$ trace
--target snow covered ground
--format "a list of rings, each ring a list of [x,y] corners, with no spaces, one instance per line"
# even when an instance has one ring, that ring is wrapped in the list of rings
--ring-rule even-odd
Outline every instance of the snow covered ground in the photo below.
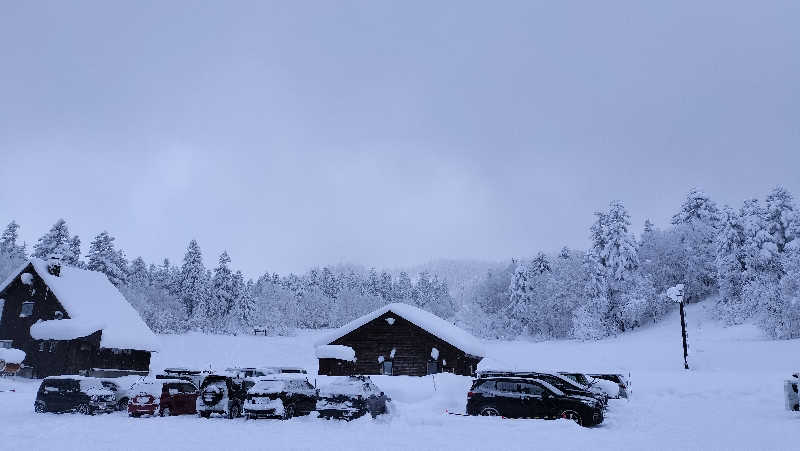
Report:
[[[38,382],[15,379],[0,380],[0,441],[6,449],[196,449],[315,449],[338,450],[379,449],[397,450],[560,449],[800,449],[800,415],[783,410],[782,381],[800,368],[800,341],[768,341],[752,326],[723,327],[709,319],[708,304],[688,307],[691,371],[682,370],[679,323],[676,316],[657,325],[616,338],[595,342],[560,341],[536,343],[522,342],[485,342],[491,361],[521,368],[596,370],[623,370],[631,373],[633,394],[630,400],[611,401],[606,421],[598,428],[581,428],[567,421],[517,420],[447,415],[444,410],[463,411],[469,378],[449,375],[422,378],[377,376],[373,378],[394,400],[393,414],[378,420],[362,419],[348,423],[300,417],[289,421],[203,420],[193,416],[131,419],[121,413],[87,418],[79,415],[33,414],[33,401]],[[153,368],[184,365],[222,368],[233,365],[292,365],[316,369],[313,344],[322,332],[301,331],[294,337],[164,336],[164,350],[154,358]]]

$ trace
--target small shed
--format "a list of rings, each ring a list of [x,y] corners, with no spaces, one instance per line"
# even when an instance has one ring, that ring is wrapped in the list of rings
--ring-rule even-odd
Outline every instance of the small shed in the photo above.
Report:
[[[53,375],[72,374],[87,374],[95,370],[149,371],[151,352],[158,350],[159,341],[136,311],[102,273],[62,265],[58,259],[44,260],[32,258],[11,275],[0,287],[0,347],[13,347],[25,352],[23,364],[32,368],[31,376],[42,378]]]
[[[433,314],[410,305],[398,303],[393,303],[357,319],[326,335],[316,342],[319,362],[319,374],[330,375],[376,374],[421,376],[443,372],[449,372],[461,375],[474,375],[478,362],[485,356],[481,342],[471,335],[453,324]]]

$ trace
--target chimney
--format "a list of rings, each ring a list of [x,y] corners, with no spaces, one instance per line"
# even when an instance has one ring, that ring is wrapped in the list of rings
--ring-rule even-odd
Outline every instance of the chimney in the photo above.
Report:
[[[48,273],[59,278],[61,269],[61,254],[49,254],[47,262],[47,269]]]

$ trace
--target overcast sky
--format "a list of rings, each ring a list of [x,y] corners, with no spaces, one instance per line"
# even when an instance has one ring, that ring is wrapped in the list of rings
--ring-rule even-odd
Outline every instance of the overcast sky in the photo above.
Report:
[[[346,261],[389,268],[440,258],[500,259],[568,246],[586,248],[592,212],[619,198],[627,204],[637,233],[646,217],[665,226],[691,185],[704,189],[720,203],[736,204],[782,183],[800,198],[800,2],[565,2],[488,2],[303,2],[1,2],[0,20],[0,223],[16,219],[30,245],[60,217],[87,243],[102,229],[111,232],[129,257],[181,259],[190,238],[198,239],[210,268],[223,248],[228,250],[236,267],[255,277],[262,271],[302,271],[312,266]]]

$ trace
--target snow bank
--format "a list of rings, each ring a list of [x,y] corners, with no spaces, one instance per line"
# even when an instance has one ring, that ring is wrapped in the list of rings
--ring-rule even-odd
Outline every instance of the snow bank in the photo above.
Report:
[[[7,363],[20,364],[25,358],[27,354],[23,351],[18,349],[10,348],[0,348],[0,361],[4,361]]]
[[[70,340],[87,336],[99,330],[103,329],[104,324],[76,319],[65,319],[59,320],[40,321],[34,324],[30,328],[30,334],[32,338],[39,340]]]
[[[320,339],[316,344],[321,345],[329,344],[339,338],[378,318],[388,312],[392,312],[452,345],[471,355],[478,357],[484,356],[484,349],[480,341],[465,331],[433,314],[406,304],[393,303],[354,320]]]
[[[105,348],[132,349],[156,351],[160,348],[159,341],[134,309],[103,273],[85,270],[62,265],[59,277],[48,273],[48,262],[33,257],[30,261],[38,275],[42,278],[66,310],[70,318],[82,321],[84,325],[101,323],[103,331],[101,338],[101,346]]]
[[[322,345],[316,347],[315,352],[317,358],[336,359],[346,361],[356,361],[355,352],[352,347],[341,345]]]

